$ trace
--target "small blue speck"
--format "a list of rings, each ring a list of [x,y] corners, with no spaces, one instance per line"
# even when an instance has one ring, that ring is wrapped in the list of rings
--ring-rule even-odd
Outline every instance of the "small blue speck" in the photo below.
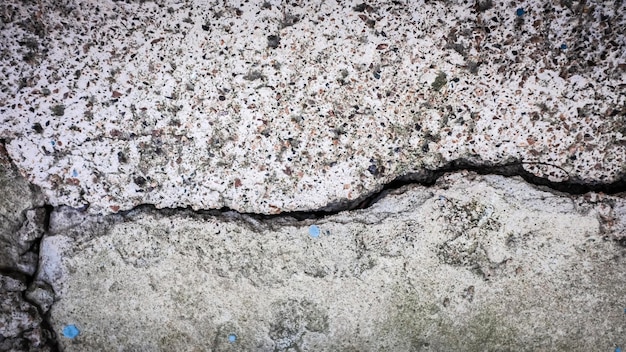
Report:
[[[522,8],[518,8],[516,11],[516,15],[519,17],[523,16],[525,13],[524,9]]]
[[[621,348],[620,347],[616,347],[615,350],[615,352],[621,352]]]
[[[229,342],[233,343],[237,340],[237,336],[234,334],[229,334],[228,337]]]
[[[567,49],[567,45],[565,44],[561,44],[560,49],[562,50],[566,50]]]
[[[62,330],[64,336],[70,339],[73,339],[78,336],[80,332],[78,328],[75,325],[71,324],[73,325],[68,325],[63,328],[63,332]]]
[[[74,169],[72,171],[72,177],[76,177],[78,176],[78,172]]]
[[[309,235],[314,238],[315,238],[319,237],[320,233],[320,228],[316,225],[311,225],[309,228]]]
[[[56,143],[55,141],[54,141],[52,141],[50,142],[53,147]]]

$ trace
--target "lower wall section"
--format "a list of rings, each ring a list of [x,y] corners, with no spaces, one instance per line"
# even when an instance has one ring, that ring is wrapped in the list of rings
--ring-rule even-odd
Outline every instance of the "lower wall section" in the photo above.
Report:
[[[346,212],[316,220],[298,221],[285,217],[257,218],[228,213],[212,215],[183,211],[138,210],[127,214],[100,218],[60,209],[51,214],[50,235],[43,240],[38,280],[50,283],[57,297],[50,311],[50,323],[58,335],[62,351],[468,351],[523,350],[612,351],[618,346],[626,346],[626,249],[613,240],[623,234],[625,199],[594,194],[575,197],[545,192],[516,179],[460,173],[442,177],[434,187],[409,186],[392,192],[368,209]]]

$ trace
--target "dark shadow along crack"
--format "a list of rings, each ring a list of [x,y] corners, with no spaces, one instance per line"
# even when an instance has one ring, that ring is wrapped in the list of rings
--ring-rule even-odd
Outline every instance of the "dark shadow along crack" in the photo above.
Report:
[[[313,221],[322,219],[342,212],[369,208],[394,190],[410,185],[420,185],[426,187],[434,186],[444,174],[463,171],[471,171],[481,175],[500,175],[508,177],[519,176],[530,184],[546,189],[571,195],[578,195],[590,192],[600,192],[608,194],[626,193],[626,180],[624,176],[615,182],[606,184],[599,183],[555,182],[537,176],[525,170],[521,162],[493,166],[476,165],[463,161],[456,161],[436,170],[426,170],[401,176],[382,186],[378,189],[353,201],[345,201],[328,205],[318,210],[285,212],[279,214],[271,215],[252,213],[241,213],[226,207],[219,209],[194,211],[190,207],[184,208],[172,208],[158,209],[153,205],[148,204],[140,205],[133,209],[106,216],[126,220],[132,220],[134,214],[146,212],[157,212],[163,216],[186,214],[203,217],[210,216],[216,216],[226,219],[241,220],[256,230],[261,230],[267,223],[274,223],[278,220],[284,220],[285,224],[295,221]],[[24,293],[24,299],[37,308],[42,319],[41,328],[47,331],[47,347],[54,352],[59,351],[58,337],[53,328],[49,311],[44,313],[36,303],[29,300]],[[45,204],[46,213],[44,227],[45,233],[32,248],[38,252],[40,248],[40,244],[44,237],[50,235],[50,215],[55,209],[52,205]],[[36,274],[24,279],[28,287],[35,283]]]
[[[433,187],[444,174],[465,171],[475,172],[480,175],[499,175],[507,177],[520,177],[529,184],[546,190],[569,195],[580,195],[590,192],[599,192],[612,195],[626,194],[626,175],[622,175],[619,180],[611,183],[587,182],[573,181],[557,182],[551,181],[546,178],[539,177],[524,169],[525,164],[544,165],[554,167],[553,165],[538,163],[516,162],[498,165],[479,165],[463,160],[456,160],[437,170],[426,170],[400,176],[375,190],[354,200],[347,200],[335,202],[318,209],[298,211],[289,211],[271,215],[265,214],[242,212],[226,207],[215,209],[194,210],[190,207],[170,208],[163,208],[157,209],[153,204],[142,204],[130,209],[113,214],[126,218],[131,217],[137,213],[149,210],[158,212],[164,216],[170,216],[187,212],[203,216],[219,216],[229,218],[251,219],[260,223],[265,223],[269,221],[294,219],[298,221],[311,220],[319,220],[342,212],[369,208],[393,191],[409,185],[420,185],[426,187]]]

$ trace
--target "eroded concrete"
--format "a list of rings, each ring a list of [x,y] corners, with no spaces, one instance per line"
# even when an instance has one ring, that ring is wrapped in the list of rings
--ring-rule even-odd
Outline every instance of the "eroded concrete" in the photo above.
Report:
[[[23,178],[11,164],[3,147],[0,142],[0,351],[49,351],[51,335],[41,317],[48,309],[39,309],[37,302],[46,301],[51,304],[52,292],[46,284],[28,286],[38,266],[39,249],[38,242],[43,235],[46,214],[43,195]]]
[[[43,240],[40,280],[49,282],[58,296],[51,310],[51,323],[58,335],[67,325],[75,325],[81,332],[75,339],[60,338],[64,351],[102,350],[167,351],[211,350],[216,351],[403,351],[566,350],[570,351],[609,350],[626,344],[625,296],[626,274],[626,249],[616,240],[623,235],[625,199],[595,193],[574,197],[539,189],[518,179],[459,173],[445,176],[434,187],[410,186],[394,191],[368,209],[346,212],[318,220],[298,221],[284,217],[264,219],[230,213],[214,214],[185,211],[157,211],[146,207],[124,214],[99,217],[66,208],[56,210],[51,218],[51,235]]]

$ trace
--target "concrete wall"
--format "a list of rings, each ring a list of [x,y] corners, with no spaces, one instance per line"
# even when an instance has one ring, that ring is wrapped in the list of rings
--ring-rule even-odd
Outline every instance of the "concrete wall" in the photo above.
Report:
[[[281,2],[277,1],[49,1],[0,3],[0,350],[123,351],[485,351],[523,350],[616,351],[626,346],[625,250],[626,241],[626,68],[625,5],[620,1],[356,1]]]

